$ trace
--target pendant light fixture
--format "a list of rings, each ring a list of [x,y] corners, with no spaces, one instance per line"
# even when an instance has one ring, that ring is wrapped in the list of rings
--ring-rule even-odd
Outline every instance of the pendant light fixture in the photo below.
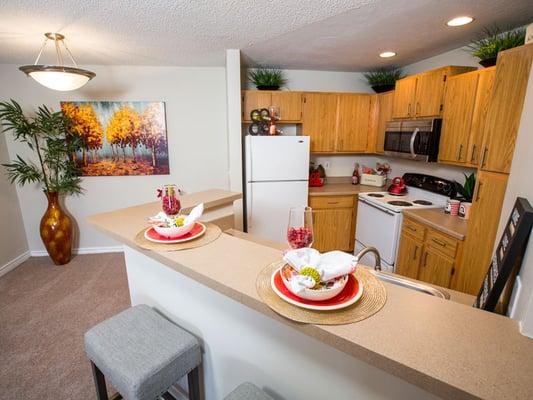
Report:
[[[60,33],[45,33],[46,38],[33,65],[29,65],[21,66],[19,69],[42,85],[51,89],[61,91],[69,91],[77,89],[84,85],[97,74],[87,70],[79,68],[64,40],[65,36]],[[54,40],[57,59],[57,65],[45,65],[39,64],[39,60],[49,40]],[[73,66],[65,66],[63,62],[63,56],[61,50],[61,45],[63,46],[72,62]]]

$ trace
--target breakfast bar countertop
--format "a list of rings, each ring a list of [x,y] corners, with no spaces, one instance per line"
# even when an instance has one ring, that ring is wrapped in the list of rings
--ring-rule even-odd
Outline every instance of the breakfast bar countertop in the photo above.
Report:
[[[452,216],[448,214],[445,214],[442,208],[434,209],[404,210],[403,212],[404,216],[408,217],[425,224],[433,228],[451,236],[461,241],[465,239],[467,230],[467,221],[456,216]]]
[[[261,269],[283,257],[280,250],[224,233],[215,241],[203,247],[182,251],[153,251],[141,249],[134,240],[137,233],[146,226],[146,218],[157,209],[157,202],[91,216],[87,219],[94,227],[136,251],[176,272],[193,280],[256,311],[356,358],[402,379],[438,396],[446,398],[520,399],[533,398],[533,385],[530,380],[533,369],[533,340],[520,335],[517,321],[455,302],[445,300],[386,283],[387,301],[383,309],[368,319],[352,324],[331,326],[295,323],[274,313],[261,299],[256,290],[256,279]],[[215,207],[230,204],[241,196],[233,192],[216,190],[182,196],[183,207],[190,207],[200,201]],[[151,270],[147,267],[145,274],[149,277]]]

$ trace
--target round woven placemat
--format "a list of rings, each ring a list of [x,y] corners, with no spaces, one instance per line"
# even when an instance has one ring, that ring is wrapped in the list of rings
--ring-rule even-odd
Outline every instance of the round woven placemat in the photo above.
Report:
[[[144,235],[147,227],[140,231],[135,237],[136,244],[142,248],[150,250],[167,251],[176,251],[190,249],[204,246],[212,242],[218,238],[222,231],[216,224],[202,222],[207,227],[206,232],[201,237],[182,243],[157,243],[147,240]]]
[[[357,268],[355,275],[358,280],[363,284],[363,293],[360,299],[354,304],[344,309],[328,311],[317,311],[305,309],[290,304],[283,300],[275,293],[271,287],[271,276],[276,270],[286,263],[283,261],[279,261],[269,265],[260,272],[256,281],[256,288],[261,299],[272,309],[277,313],[291,320],[304,323],[311,323],[321,325],[339,325],[357,322],[365,319],[375,314],[385,305],[387,296],[385,288],[381,282],[370,272],[363,268]]]

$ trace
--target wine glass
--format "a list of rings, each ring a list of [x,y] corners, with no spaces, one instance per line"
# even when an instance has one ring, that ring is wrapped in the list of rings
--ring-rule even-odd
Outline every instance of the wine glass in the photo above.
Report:
[[[301,206],[299,207],[291,207],[289,211],[289,220],[287,232],[287,238],[289,246],[294,249],[309,247],[313,244],[313,222],[312,211],[311,207]]]

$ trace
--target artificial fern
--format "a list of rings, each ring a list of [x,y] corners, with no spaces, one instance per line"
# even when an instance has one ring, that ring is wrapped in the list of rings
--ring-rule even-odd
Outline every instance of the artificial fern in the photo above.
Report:
[[[82,194],[81,181],[77,165],[72,159],[72,155],[81,148],[81,139],[69,133],[70,120],[60,112],[53,112],[44,105],[39,107],[33,117],[26,117],[20,105],[15,100],[9,102],[0,102],[0,118],[5,132],[12,132],[16,141],[27,144],[30,149],[36,153],[39,164],[28,161],[17,155],[15,160],[9,163],[2,164],[6,169],[9,180],[13,183],[21,185],[38,182],[42,184],[42,189],[47,192],[55,192],[65,194]]]

